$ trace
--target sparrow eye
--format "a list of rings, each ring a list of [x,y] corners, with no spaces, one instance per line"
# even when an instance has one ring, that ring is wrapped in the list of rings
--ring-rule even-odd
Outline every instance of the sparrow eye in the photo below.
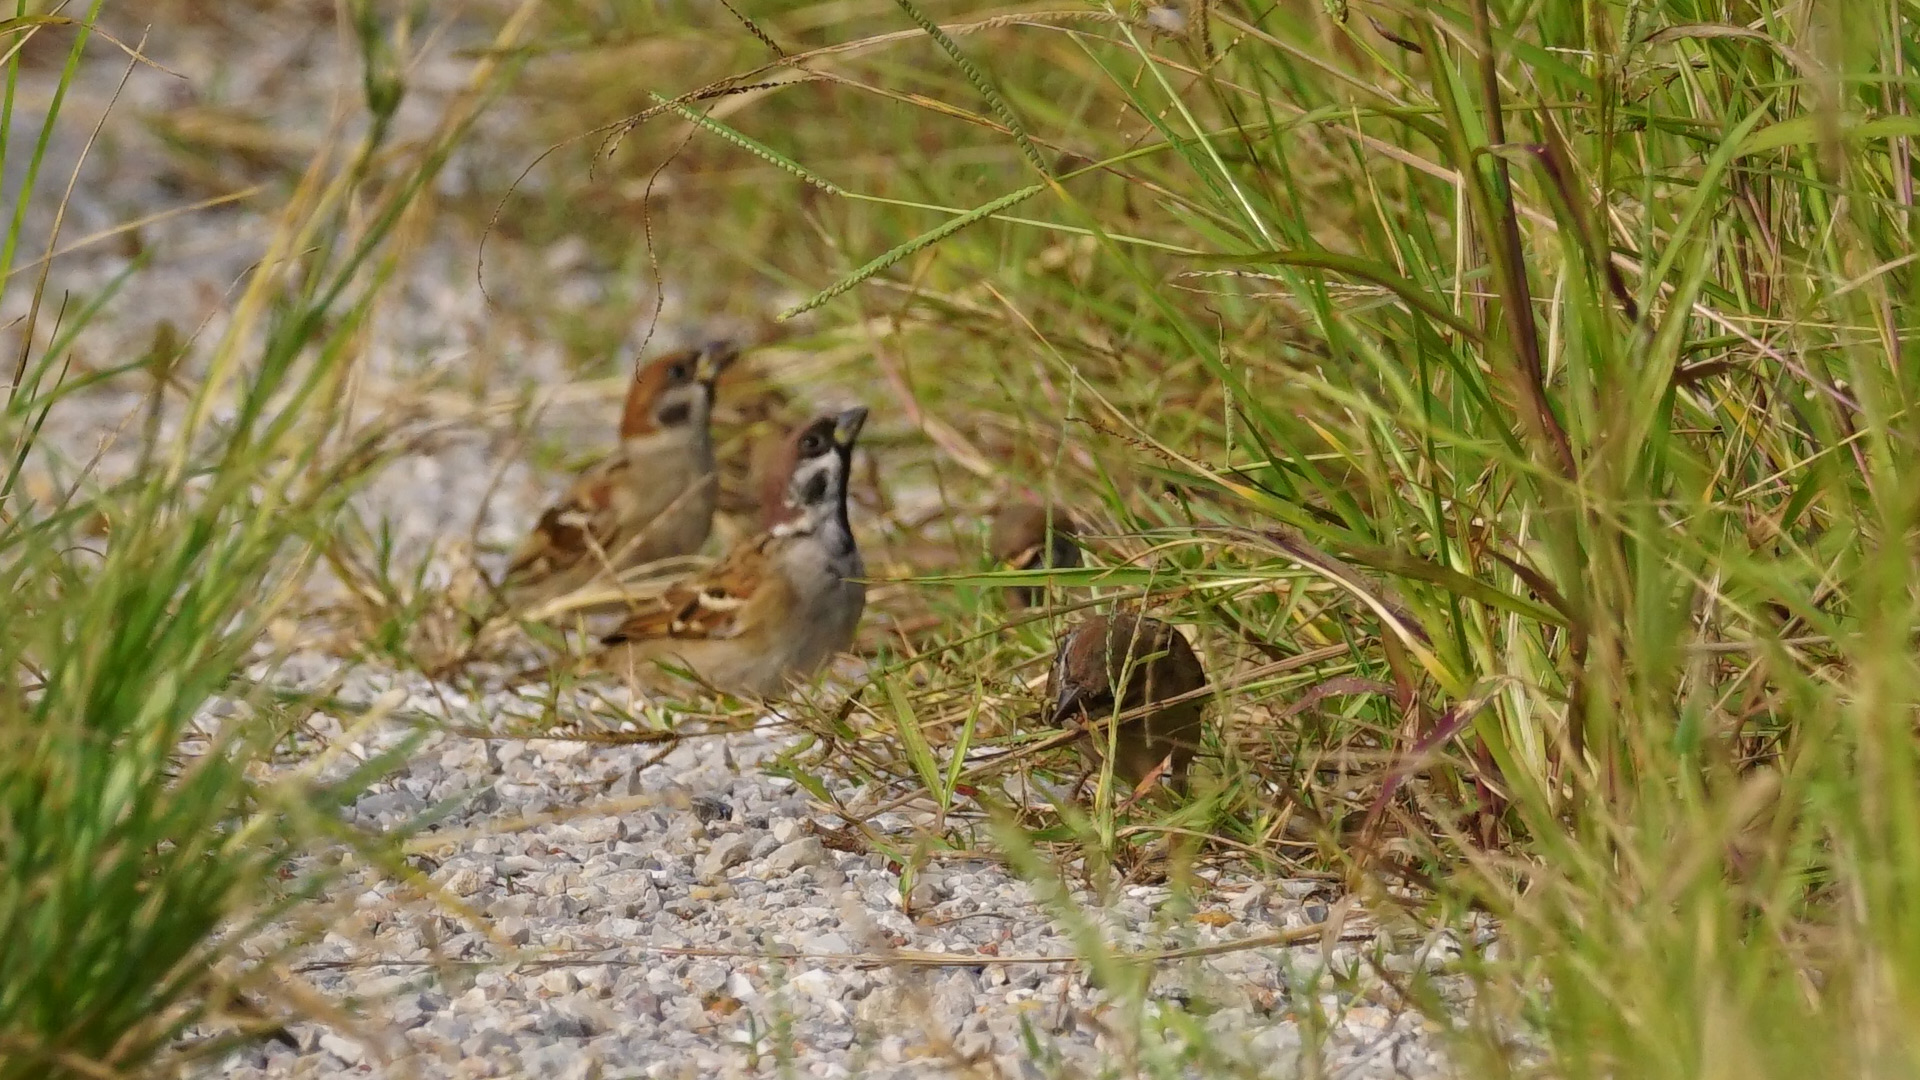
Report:
[[[802,453],[810,456],[820,453],[824,448],[822,437],[816,433],[808,433],[802,439],[799,447]]]
[[[668,369],[667,373],[669,378],[674,381],[683,381],[688,378],[690,373],[686,364],[682,363],[674,363]]]

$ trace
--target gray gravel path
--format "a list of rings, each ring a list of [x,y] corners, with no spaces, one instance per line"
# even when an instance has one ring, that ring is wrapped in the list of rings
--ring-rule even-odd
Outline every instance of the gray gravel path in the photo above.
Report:
[[[274,1044],[236,1054],[220,1070],[224,1076],[615,1077],[744,1076],[775,1072],[812,1076],[1097,1075],[1132,1061],[1176,1061],[1204,1041],[1208,1054],[1175,1074],[1301,1076],[1308,1053],[1333,1077],[1441,1076],[1432,1024],[1400,1005],[1392,983],[1417,966],[1440,971],[1459,951],[1451,936],[1392,940],[1356,916],[1338,942],[1249,949],[1157,964],[1144,1011],[1120,1008],[1080,965],[1008,962],[1009,957],[1072,957],[1071,930],[1001,865],[986,860],[938,863],[906,895],[886,856],[828,846],[842,822],[791,782],[757,769],[783,746],[780,734],[753,733],[687,741],[671,749],[596,746],[585,742],[431,736],[404,771],[357,801],[355,818],[368,829],[400,828],[439,801],[458,797],[462,808],[417,842],[419,867],[476,921],[395,881],[369,875],[343,887],[350,911],[303,957],[299,974],[331,998],[360,1002],[365,1020],[351,1032],[296,1024],[297,1051]],[[1204,891],[1197,916],[1164,887],[1125,887],[1103,904],[1081,891],[1071,904],[1114,948],[1141,951],[1232,943],[1327,919],[1335,900],[1322,882],[1223,878]],[[372,671],[352,681],[363,691],[398,685],[401,709],[441,710],[445,703],[425,685]],[[525,702],[488,699],[453,704],[474,721],[525,708]],[[872,822],[910,845],[915,822],[904,812]],[[1326,1021],[1322,1042],[1310,1050],[1298,1015],[1316,1009]],[[360,754],[372,754],[408,730],[397,724],[359,741]],[[934,966],[938,954],[981,958],[978,964]],[[317,656],[304,662],[317,676],[334,662]]]

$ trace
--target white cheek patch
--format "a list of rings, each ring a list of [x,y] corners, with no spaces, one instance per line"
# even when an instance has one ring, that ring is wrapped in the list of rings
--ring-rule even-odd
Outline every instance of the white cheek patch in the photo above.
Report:
[[[698,386],[673,388],[664,394],[654,413],[655,422],[663,428],[671,429],[684,426],[698,419],[704,411],[700,408],[705,394],[704,389]]]
[[[786,498],[788,506],[797,509],[809,509],[829,502],[834,494],[834,482],[837,471],[837,459],[831,455],[825,455],[804,463],[798,467],[789,483]]]

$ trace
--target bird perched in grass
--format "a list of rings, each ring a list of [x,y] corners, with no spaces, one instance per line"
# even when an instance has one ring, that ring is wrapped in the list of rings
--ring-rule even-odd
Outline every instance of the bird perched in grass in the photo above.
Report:
[[[686,668],[717,690],[739,695],[770,696],[811,675],[852,643],[865,604],[864,568],[847,516],[847,489],[852,453],[868,410],[855,408],[816,419],[792,433],[783,450],[785,485],[774,525],[739,545],[709,571],[677,584],[605,637],[595,666],[646,681],[643,669],[657,661]]]
[[[509,601],[521,607],[575,590],[603,573],[614,574],[635,566],[697,551],[709,535],[717,494],[713,448],[709,427],[715,380],[736,354],[727,343],[712,343],[700,349],[672,353],[639,368],[625,398],[616,450],[577,476],[562,499],[543,514],[510,563],[502,588]]]
[[[1078,525],[1063,509],[1017,500],[1003,506],[994,517],[989,537],[989,550],[994,559],[1007,568],[1019,570],[1070,568],[1082,565],[1081,552],[1077,541]],[[1045,586],[1016,586],[1007,590],[1009,605],[1015,608],[1039,606],[1045,595]]]
[[[1200,743],[1207,679],[1204,668],[1184,634],[1166,623],[1138,614],[1118,613],[1089,618],[1073,627],[1061,640],[1047,681],[1052,723],[1063,726],[1077,721],[1090,727],[1084,746],[1094,762],[1102,761],[1111,747],[1113,774],[1135,788],[1165,761],[1165,774],[1177,790],[1184,790],[1187,769]],[[1141,713],[1112,724],[1113,718],[1144,709]]]

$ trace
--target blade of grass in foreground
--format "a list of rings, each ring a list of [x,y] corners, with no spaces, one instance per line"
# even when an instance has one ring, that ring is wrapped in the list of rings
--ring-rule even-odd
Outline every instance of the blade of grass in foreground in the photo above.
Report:
[[[235,1002],[230,984],[258,985],[238,960],[250,926],[315,894],[327,879],[292,862],[314,842],[364,843],[332,815],[405,749],[405,743],[333,782],[276,773],[271,758],[308,712],[265,697],[229,696],[235,674],[275,665],[257,651],[265,626],[299,594],[320,537],[377,454],[334,458],[327,449],[343,413],[334,393],[356,358],[361,328],[398,263],[391,231],[467,129],[500,72],[486,60],[432,137],[391,156],[379,176],[364,168],[384,127],[351,153],[322,152],[276,222],[283,243],[254,273],[195,406],[231,417],[217,432],[190,421],[174,444],[141,447],[142,461],[178,463],[76,488],[57,514],[14,508],[0,574],[9,614],[0,627],[0,1078],[95,1077],[177,1066],[179,1055],[210,1052],[275,1025],[266,1014]],[[63,391],[37,383],[6,414],[16,439]],[[111,523],[103,545],[81,531],[95,520]],[[508,45],[526,22],[525,7],[499,38]],[[181,1037],[204,1022],[214,1037],[188,1044]],[[315,234],[336,238],[327,246],[283,242]]]

